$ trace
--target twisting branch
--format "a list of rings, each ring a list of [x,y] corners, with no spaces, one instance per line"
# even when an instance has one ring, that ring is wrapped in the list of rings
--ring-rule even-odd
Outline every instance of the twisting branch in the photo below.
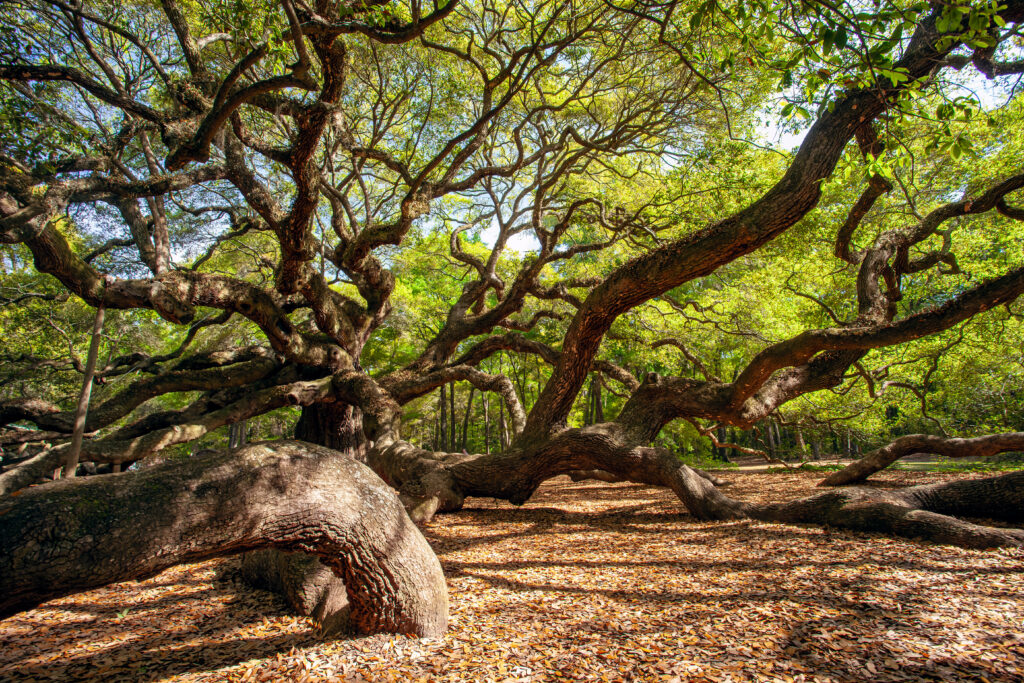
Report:
[[[949,438],[931,435],[915,434],[900,437],[880,448],[866,454],[859,460],[838,471],[831,474],[820,482],[820,486],[842,486],[860,482],[876,472],[881,471],[904,456],[920,453],[925,454],[932,454],[953,458],[963,458],[988,457],[1010,451],[1024,451],[1024,432],[1013,432],[970,438]]]

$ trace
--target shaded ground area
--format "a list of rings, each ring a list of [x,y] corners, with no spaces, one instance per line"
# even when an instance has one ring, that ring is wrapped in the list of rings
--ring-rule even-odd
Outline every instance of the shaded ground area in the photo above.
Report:
[[[446,569],[452,604],[452,628],[444,638],[420,640],[385,636],[321,644],[308,621],[290,616],[274,596],[242,587],[232,580],[236,560],[220,560],[176,568],[145,582],[119,584],[51,603],[0,623],[0,680],[338,680],[367,681],[715,680],[847,681],[956,680],[1024,681],[1024,550],[973,551],[843,532],[756,523],[693,523],[668,491],[629,484],[571,483],[561,478],[546,484],[524,508],[474,499],[462,513],[440,516],[424,530]],[[810,494],[821,473],[728,473],[732,496],[779,500]],[[910,485],[966,476],[913,471],[876,474],[879,486]]]

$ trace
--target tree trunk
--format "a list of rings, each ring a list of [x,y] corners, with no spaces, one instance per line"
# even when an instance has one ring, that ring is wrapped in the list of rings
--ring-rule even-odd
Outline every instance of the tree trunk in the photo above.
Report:
[[[436,446],[437,450],[447,451],[448,435],[447,404],[446,391],[447,385],[443,384],[440,386],[439,405],[439,423],[440,437]]]
[[[444,633],[447,623],[447,593],[442,568],[427,543],[409,519],[393,492],[365,466],[328,449],[291,440],[251,445],[229,453],[210,451],[186,460],[173,460],[135,472],[56,482],[35,487],[0,502],[0,535],[5,549],[0,555],[0,618],[32,608],[47,600],[123,580],[146,578],[174,565],[266,547],[314,554],[344,581],[351,610],[350,625],[362,633],[397,632],[426,636]]]
[[[244,553],[241,569],[242,579],[250,585],[282,595],[288,603],[297,613],[311,617],[319,624],[322,635],[327,636],[341,635],[351,631],[351,609],[343,580],[313,555],[268,549]]]
[[[101,303],[98,307],[96,312],[83,380],[83,384],[75,416],[71,446],[67,452],[63,466],[63,477],[74,479],[80,457],[92,387],[105,315],[105,306]]]
[[[234,423],[229,426],[229,449],[238,448],[247,444],[247,420],[244,419]]]
[[[312,556],[301,553],[286,553],[275,550],[267,550],[256,553],[245,553],[242,562],[242,578],[255,587],[279,593],[298,614],[315,618],[326,635],[347,631],[347,589],[343,580]],[[362,412],[349,404],[334,402],[323,402],[304,407],[295,428],[295,438],[330,448],[351,459],[365,463],[369,444],[362,427]]]
[[[451,385],[449,395],[449,433],[447,443],[447,450],[451,452],[456,450],[457,420],[456,415],[456,385],[453,381]]]
[[[365,462],[368,442],[362,428],[362,412],[355,406],[338,402],[320,402],[303,408],[300,418],[295,427],[294,435],[297,439],[324,446],[341,452],[361,462]]]
[[[471,385],[469,391],[462,427],[460,450],[466,450],[468,439],[468,430],[472,409],[475,387]]]
[[[895,491],[854,487],[832,491],[789,503],[747,506],[746,513],[752,518],[767,521],[820,524],[859,531],[878,532],[970,548],[987,548],[1003,546],[1024,546],[1024,530],[983,526],[958,519],[949,515],[967,516],[1018,522],[1024,519],[1024,470],[995,477],[912,487]]]
[[[503,452],[508,446],[508,438],[507,425],[505,415],[505,406],[504,401],[498,401],[499,405],[499,420],[498,424],[499,448]]]
[[[483,411],[484,429],[484,454],[490,454],[490,429],[489,406],[489,392],[482,392]]]

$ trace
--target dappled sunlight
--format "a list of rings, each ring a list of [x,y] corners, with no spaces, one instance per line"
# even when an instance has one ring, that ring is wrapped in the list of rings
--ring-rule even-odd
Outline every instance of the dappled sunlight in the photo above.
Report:
[[[1018,599],[1024,564],[1021,550],[978,551],[823,529],[751,522],[695,523],[668,491],[632,484],[576,483],[560,478],[546,483],[524,507],[472,498],[462,512],[439,516],[423,530],[444,566],[451,598],[451,628],[443,638],[418,639],[383,635],[320,643],[309,620],[288,615],[276,597],[236,584],[233,558],[174,568],[146,582],[120,584],[57,601],[5,621],[0,636],[0,678],[82,680],[323,680],[337,675],[349,680],[550,680],[557,675],[578,680],[938,680],[1018,681],[1024,674],[1024,604]],[[753,500],[812,494],[821,473],[797,472],[777,474],[726,473],[734,491]],[[886,473],[880,484],[916,484],[949,479],[950,474]]]

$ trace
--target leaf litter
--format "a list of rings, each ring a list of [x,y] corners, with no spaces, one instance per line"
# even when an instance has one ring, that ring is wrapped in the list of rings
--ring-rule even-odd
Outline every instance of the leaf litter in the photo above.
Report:
[[[321,642],[311,621],[289,614],[281,599],[232,581],[235,557],[179,566],[146,581],[122,583],[53,601],[0,623],[0,680],[35,681],[527,681],[1024,681],[1024,550],[975,551],[845,531],[752,522],[698,523],[684,513],[670,491],[626,483],[572,482],[560,477],[544,484],[526,506],[475,499],[460,513],[439,516],[423,530],[443,564],[450,592],[451,627],[444,637],[425,639],[388,635]],[[813,493],[820,473],[795,472],[782,474],[726,473],[733,496],[778,501]],[[972,475],[888,471],[876,477],[881,486],[910,485]]]

